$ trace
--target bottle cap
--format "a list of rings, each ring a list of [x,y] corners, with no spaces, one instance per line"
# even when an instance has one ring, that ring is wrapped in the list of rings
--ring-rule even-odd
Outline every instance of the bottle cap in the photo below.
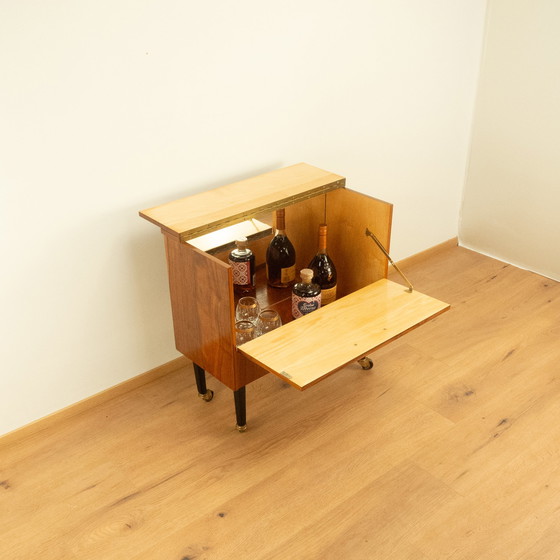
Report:
[[[244,248],[247,246],[247,242],[248,242],[247,238],[243,236],[239,236],[235,241],[236,246],[239,248]]]
[[[301,278],[303,283],[311,283],[314,273],[313,269],[305,268],[300,271]]]

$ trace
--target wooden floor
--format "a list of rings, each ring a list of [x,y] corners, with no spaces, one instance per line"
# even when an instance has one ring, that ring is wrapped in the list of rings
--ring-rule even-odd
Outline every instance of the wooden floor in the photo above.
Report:
[[[373,354],[374,370],[364,371],[355,364],[302,393],[269,375],[247,387],[249,431],[235,432],[232,392],[209,379],[216,396],[210,404],[197,399],[191,366],[171,374],[0,451],[0,515],[2,559],[201,560],[341,560],[559,560],[560,551],[560,284],[461,248],[449,248],[407,266],[405,272],[419,290],[452,304],[452,310]]]

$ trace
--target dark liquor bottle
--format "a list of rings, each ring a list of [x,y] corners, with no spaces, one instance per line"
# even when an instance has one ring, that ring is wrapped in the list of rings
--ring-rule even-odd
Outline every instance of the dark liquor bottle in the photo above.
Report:
[[[321,305],[324,306],[336,299],[337,279],[337,272],[334,263],[327,252],[327,224],[319,224],[319,242],[318,251],[309,264],[308,268],[312,269],[314,273],[312,281],[320,286],[322,295]]]
[[[241,237],[235,241],[237,247],[230,252],[228,261],[232,268],[234,292],[237,294],[242,294],[253,293],[255,290],[255,257],[251,250],[247,247],[247,237]]]
[[[286,235],[285,226],[285,209],[278,209],[276,213],[275,235],[271,241],[266,254],[266,267],[268,284],[273,287],[278,287],[282,288],[291,286],[295,281],[295,272],[296,252],[291,242]]]
[[[296,319],[313,311],[321,307],[321,289],[318,284],[312,283],[313,273],[313,269],[302,269],[300,272],[302,282],[295,284],[292,289],[292,315]]]

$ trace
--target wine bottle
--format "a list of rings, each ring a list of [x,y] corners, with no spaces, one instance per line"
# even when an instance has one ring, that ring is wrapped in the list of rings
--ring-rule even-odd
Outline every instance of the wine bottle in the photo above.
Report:
[[[236,245],[236,249],[232,250],[229,255],[228,261],[232,269],[234,292],[237,294],[242,294],[253,293],[255,290],[255,257],[253,253],[247,246],[247,237],[240,237],[235,241]]]
[[[285,209],[280,209],[276,211],[275,234],[269,245],[266,255],[266,261],[267,281],[270,286],[283,288],[291,286],[295,281],[295,269],[296,253],[294,248],[285,231]]]
[[[313,311],[321,307],[321,290],[320,286],[312,282],[313,274],[313,269],[302,269],[300,272],[302,282],[295,284],[292,289],[292,316],[296,319]]]
[[[321,306],[324,306],[336,299],[337,281],[337,272],[334,263],[327,252],[327,224],[319,224],[319,242],[318,251],[309,264],[308,268],[312,269],[314,273],[312,281],[320,286],[322,294]]]

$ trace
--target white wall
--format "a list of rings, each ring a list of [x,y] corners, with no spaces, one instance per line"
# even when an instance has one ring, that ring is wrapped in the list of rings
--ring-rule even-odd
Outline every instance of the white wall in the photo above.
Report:
[[[460,231],[460,241],[463,245],[560,281],[560,3],[556,0],[490,0],[484,54],[473,131],[472,151],[465,191]]]
[[[158,229],[138,217],[138,210],[271,169],[303,161],[346,175],[350,187],[395,203],[392,254],[399,259],[455,237],[482,38],[485,0],[337,0],[231,1],[21,0],[0,3],[0,97],[1,281],[0,433],[6,432],[175,358],[162,239]]]

